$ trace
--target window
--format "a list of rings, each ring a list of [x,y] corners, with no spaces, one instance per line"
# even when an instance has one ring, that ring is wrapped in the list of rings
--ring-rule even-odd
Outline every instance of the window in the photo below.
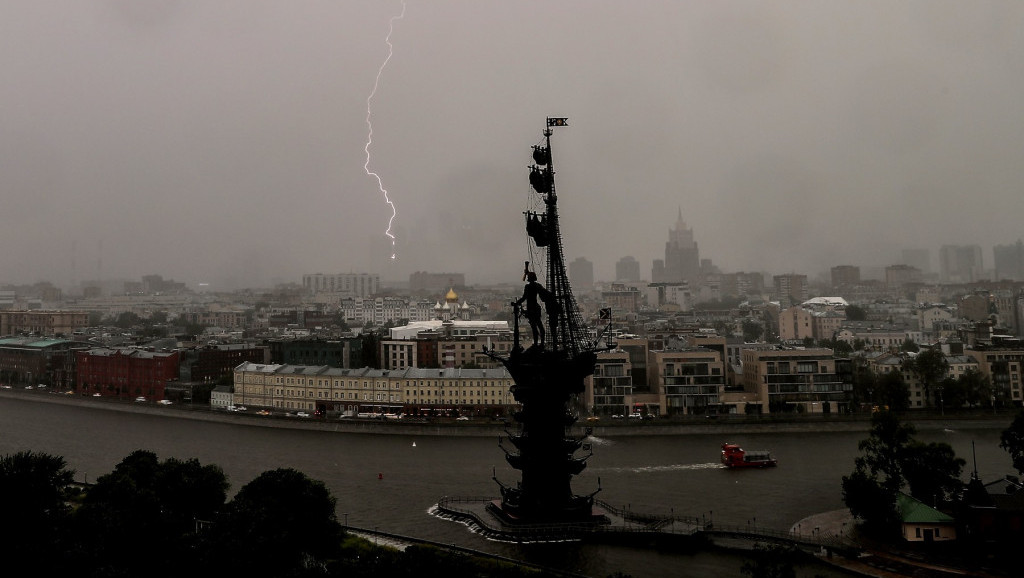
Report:
[[[803,361],[797,363],[797,373],[817,373],[818,367],[817,362],[809,361]]]

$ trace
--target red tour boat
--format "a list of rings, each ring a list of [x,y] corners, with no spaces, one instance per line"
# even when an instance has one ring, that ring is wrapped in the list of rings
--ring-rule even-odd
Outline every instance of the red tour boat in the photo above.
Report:
[[[721,460],[726,467],[733,468],[740,468],[753,467],[758,468],[773,467],[777,466],[777,460],[771,456],[770,451],[746,451],[736,444],[726,443],[722,445]]]

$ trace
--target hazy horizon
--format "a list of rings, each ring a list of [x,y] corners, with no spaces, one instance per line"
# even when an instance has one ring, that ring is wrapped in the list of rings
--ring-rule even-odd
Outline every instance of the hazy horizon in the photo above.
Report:
[[[611,279],[617,260],[631,254],[647,279],[680,208],[705,257],[725,271],[797,272],[813,277],[839,263],[878,268],[897,263],[902,249],[929,249],[934,270],[940,245],[981,245],[986,269],[992,267],[992,246],[1021,239],[1024,121],[1017,109],[1024,96],[1024,4],[1009,2],[674,2],[408,2],[404,18],[394,21],[393,52],[374,97],[371,169],[379,174],[395,205],[396,260],[385,232],[391,211],[364,170],[367,98],[387,54],[388,23],[402,11],[402,1],[299,2],[166,0],[6,3],[0,10],[5,81],[0,91],[0,284],[49,280],[61,285],[96,277],[134,279],[150,274],[222,288],[264,286],[275,280],[300,282],[302,273],[366,272],[401,281],[414,271],[464,272],[468,284],[516,282],[527,252],[521,214],[530,196],[526,168],[547,116],[568,116],[571,125],[553,136],[566,257],[592,260],[596,279]]]

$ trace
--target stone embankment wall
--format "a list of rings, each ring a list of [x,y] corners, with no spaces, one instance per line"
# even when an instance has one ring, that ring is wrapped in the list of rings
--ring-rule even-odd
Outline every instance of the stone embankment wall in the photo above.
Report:
[[[450,436],[494,437],[502,434],[506,426],[498,421],[442,421],[329,419],[303,418],[291,416],[261,416],[250,413],[230,413],[205,407],[163,406],[152,403],[139,403],[101,398],[86,398],[47,392],[12,390],[0,390],[0,403],[7,399],[14,399],[81,407],[102,411],[114,411],[174,418],[268,427],[379,435]],[[644,421],[602,419],[594,422],[580,421],[575,428],[577,435],[581,435],[586,427],[592,428],[594,436],[609,437],[659,435],[730,435],[763,433],[846,432],[867,432],[870,426],[870,415],[850,417],[795,416],[751,418],[744,416],[709,419],[701,417],[682,420],[657,419]],[[943,416],[928,420],[910,415],[909,419],[920,432],[947,429],[1005,429],[1012,420],[1012,415]]]

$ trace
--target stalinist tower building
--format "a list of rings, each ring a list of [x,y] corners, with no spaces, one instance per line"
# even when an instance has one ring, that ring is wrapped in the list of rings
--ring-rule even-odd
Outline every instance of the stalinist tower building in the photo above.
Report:
[[[669,238],[665,248],[665,260],[655,260],[653,264],[652,277],[652,283],[675,283],[684,281],[695,282],[700,278],[700,262],[698,246],[694,239],[692,229],[687,227],[683,219],[680,207],[675,227],[669,231]]]

